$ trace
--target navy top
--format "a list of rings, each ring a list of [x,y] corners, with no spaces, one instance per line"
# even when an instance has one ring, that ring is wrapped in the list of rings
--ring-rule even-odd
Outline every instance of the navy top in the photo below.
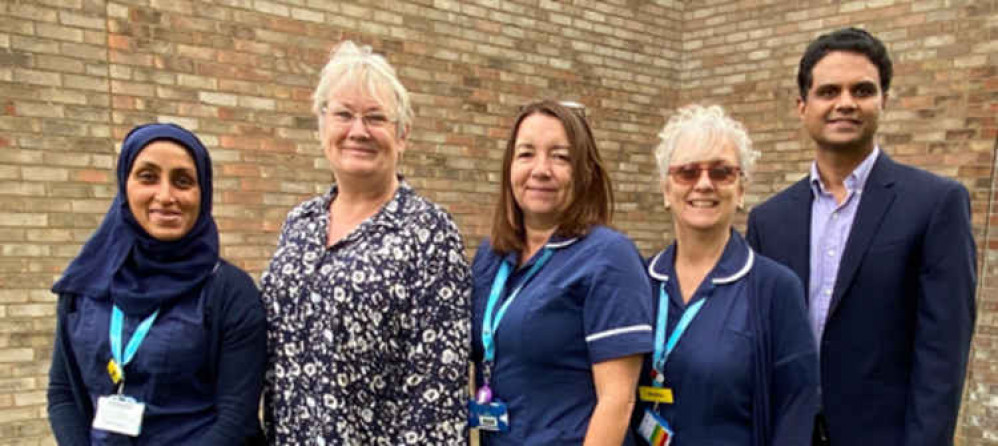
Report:
[[[673,390],[674,404],[659,404],[658,411],[670,424],[674,432],[673,446],[714,444],[735,445],[809,445],[818,398],[818,369],[816,348],[803,304],[803,287],[790,270],[766,258],[753,253],[740,235],[732,230],[730,239],[718,263],[700,284],[688,304],[707,299],[701,310],[680,339],[665,365],[665,386]],[[669,298],[669,317],[665,338],[671,335],[685,309],[674,267],[676,244],[650,259],[648,271],[652,279],[654,308],[657,314],[660,287],[664,282]],[[649,356],[645,361],[640,385],[651,385],[651,360]],[[635,422],[640,420],[648,404],[639,401]]]
[[[593,364],[612,359],[652,351],[652,311],[648,297],[650,290],[641,259],[632,242],[623,235],[605,227],[597,226],[587,235],[577,239],[552,238],[546,246],[554,251],[550,259],[523,288],[504,316],[496,332],[496,354],[491,386],[496,398],[509,404],[510,431],[505,433],[485,432],[483,438],[484,445],[539,445],[582,444],[597,398],[592,372]],[[516,264],[518,253],[499,256],[486,240],[478,249],[472,267],[474,281],[473,340],[476,370],[481,370],[483,353],[481,338],[483,315],[494,278],[503,259]],[[539,256],[535,256],[511,274],[504,290],[503,300],[517,287]],[[476,382],[482,383],[480,371]]]
[[[251,278],[239,269],[223,261],[203,289],[162,309],[132,361],[125,366],[125,384],[123,393],[145,404],[141,435],[133,438],[90,428],[98,397],[113,394],[115,389],[107,371],[107,364],[111,356],[108,331],[112,304],[109,298],[92,298],[68,294],[60,295],[58,324],[48,393],[50,422],[61,445],[114,444],[159,445],[241,445],[260,433],[257,415],[265,365],[265,318],[258,292]],[[125,315],[122,339],[127,343],[142,318]]]

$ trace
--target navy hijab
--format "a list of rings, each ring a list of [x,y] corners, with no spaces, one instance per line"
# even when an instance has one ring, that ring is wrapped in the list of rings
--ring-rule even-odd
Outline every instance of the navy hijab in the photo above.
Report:
[[[212,172],[210,159],[206,148],[194,134],[175,124],[146,124],[133,129],[125,138],[117,166],[118,192],[101,224],[53,287],[53,292],[75,294],[97,299],[109,298],[128,315],[143,316],[178,299],[198,291],[204,282],[211,274],[219,258],[219,238],[217,228],[212,216]],[[138,224],[128,206],[126,184],[133,164],[139,153],[151,143],[160,140],[172,141],[187,149],[195,163],[200,194],[200,212],[192,229],[180,239],[173,241],[163,241],[153,238]]]

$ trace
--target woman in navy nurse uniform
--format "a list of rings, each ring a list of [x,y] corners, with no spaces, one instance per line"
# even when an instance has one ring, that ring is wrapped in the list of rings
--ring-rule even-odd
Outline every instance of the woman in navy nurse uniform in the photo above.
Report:
[[[494,217],[492,237],[481,244],[473,261],[474,293],[473,340],[478,389],[472,408],[472,426],[489,424],[476,419],[476,407],[503,407],[503,428],[480,429],[484,445],[619,445],[633,442],[627,430],[643,355],[651,350],[651,307],[647,297],[651,290],[638,251],[625,236],[606,227],[612,209],[611,186],[590,130],[581,112],[549,100],[524,106],[516,119],[503,158],[502,190]]]
[[[666,208],[672,213],[676,242],[650,260],[647,273],[651,276],[656,314],[655,348],[643,370],[635,421],[639,437],[656,446],[664,443],[666,427],[671,430],[671,446],[710,445],[809,445],[818,398],[818,367],[815,343],[807,322],[802,286],[790,270],[751,251],[743,237],[731,227],[736,209],[743,207],[744,189],[756,154],[743,127],[717,107],[693,106],[678,110],[659,135],[662,140],[655,151],[661,175],[661,187]]]
[[[48,388],[48,413],[51,426],[59,445],[238,445],[263,441],[258,415],[266,356],[265,314],[257,287],[247,273],[219,258],[219,236],[212,215],[212,169],[207,150],[194,134],[174,124],[149,124],[134,128],[123,141],[117,168],[118,192],[102,223],[52,289],[59,294],[58,320]]]

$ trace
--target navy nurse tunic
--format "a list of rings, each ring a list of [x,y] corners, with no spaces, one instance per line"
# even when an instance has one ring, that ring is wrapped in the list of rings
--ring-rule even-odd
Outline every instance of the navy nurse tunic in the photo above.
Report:
[[[753,252],[737,231],[733,232],[718,263],[704,279],[688,304],[707,299],[702,308],[680,339],[665,365],[665,385],[673,390],[675,404],[660,404],[657,409],[675,431],[672,446],[707,445],[809,445],[813,422],[818,404],[818,368],[816,347],[804,307],[803,287],[789,269]],[[669,317],[665,338],[671,335],[687,306],[683,303],[674,267],[676,245],[674,244],[650,260],[648,271],[652,279],[654,309],[657,314],[660,288],[663,283],[669,296]],[[640,385],[651,385],[651,360],[646,357]],[[635,421],[639,421],[648,404],[639,402]]]
[[[603,226],[596,226],[585,236],[574,239],[552,238],[545,247],[554,251],[552,257],[525,285],[507,311],[496,331],[496,350],[491,385],[495,397],[507,403],[510,417],[510,431],[505,433],[485,432],[482,437],[484,445],[578,445],[582,443],[597,399],[592,373],[592,364],[612,359],[650,352],[652,348],[652,311],[648,297],[650,289],[641,258],[631,241],[621,234]],[[483,350],[481,338],[484,311],[496,273],[503,259],[516,264],[517,252],[501,258],[486,240],[478,249],[472,267],[474,281],[473,352],[480,385]],[[536,255],[510,275],[499,305],[520,282],[540,255]],[[633,444],[629,437],[624,444]]]

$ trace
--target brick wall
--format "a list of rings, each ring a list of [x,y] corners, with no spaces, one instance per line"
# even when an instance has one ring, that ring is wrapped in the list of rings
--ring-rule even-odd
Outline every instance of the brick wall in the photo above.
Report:
[[[0,444],[50,444],[43,397],[54,317],[54,298],[47,290],[99,222],[115,190],[113,170],[117,143],[134,124],[150,121],[175,121],[195,131],[210,148],[216,168],[215,216],[221,229],[224,256],[257,275],[267,262],[286,211],[298,201],[326,190],[332,178],[319,149],[308,97],[331,47],[343,37],[358,40],[387,55],[413,94],[417,119],[402,169],[416,189],[448,208],[457,218],[471,252],[488,230],[504,139],[519,104],[538,97],[574,100],[586,104],[602,151],[612,171],[618,204],[616,223],[648,254],[671,240],[671,224],[661,206],[651,148],[665,113],[681,104],[696,101],[723,104],[748,126],[763,156],[747,202],[754,205],[802,175],[811,157],[811,143],[801,131],[794,110],[794,69],[805,43],[821,32],[846,25],[863,25],[884,39],[893,53],[898,73],[880,138],[893,157],[959,179],[971,190],[982,263],[979,323],[959,438],[965,445],[998,444],[998,419],[993,387],[998,385],[998,292],[989,280],[997,272],[998,243],[990,240],[992,169],[998,107],[997,1],[819,1],[473,0],[346,1],[320,0],[0,0],[0,245]]]
[[[683,59],[679,103],[700,102],[721,104],[749,127],[755,146],[764,153],[746,202],[755,205],[805,175],[813,155],[813,144],[800,126],[795,107],[797,95],[796,67],[806,44],[820,34],[845,26],[862,26],[882,39],[890,50],[896,73],[879,133],[882,148],[896,159],[961,181],[971,192],[974,228],[982,269],[978,299],[978,319],[958,436],[961,445],[998,444],[998,318],[998,286],[994,285],[998,247],[991,223],[998,223],[998,216],[990,205],[995,185],[993,177],[998,120],[998,1],[880,1],[806,1],[788,2],[700,1],[687,3],[683,15]]]
[[[330,50],[342,37],[360,41],[387,55],[412,93],[417,117],[402,169],[412,185],[454,213],[471,252],[488,230],[504,139],[519,105],[536,98],[573,100],[587,104],[604,155],[616,178],[617,221],[646,252],[662,246],[665,215],[655,188],[649,150],[664,109],[672,108],[678,93],[681,3],[669,1],[433,1],[227,0],[196,2],[182,0],[0,0],[0,240],[3,256],[0,262],[0,444],[51,444],[44,410],[46,379],[54,321],[54,298],[47,290],[99,222],[115,190],[113,169],[119,142],[133,125],[150,121],[174,121],[196,132],[209,148],[215,163],[215,216],[222,234],[223,256],[257,275],[269,260],[283,218],[292,205],[327,189],[332,178],[319,147],[309,97]]]

